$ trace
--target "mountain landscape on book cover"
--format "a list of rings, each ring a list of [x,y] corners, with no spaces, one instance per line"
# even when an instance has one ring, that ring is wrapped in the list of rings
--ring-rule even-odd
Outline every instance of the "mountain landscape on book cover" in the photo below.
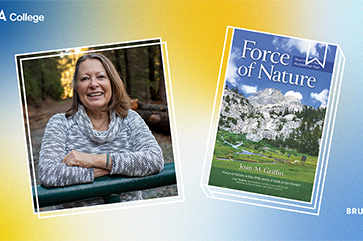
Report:
[[[218,127],[209,180],[209,185],[308,202],[311,200],[319,157],[323,131],[335,58],[336,46],[327,44],[318,43],[307,40],[285,37],[243,30],[236,30],[233,37],[221,104]]]

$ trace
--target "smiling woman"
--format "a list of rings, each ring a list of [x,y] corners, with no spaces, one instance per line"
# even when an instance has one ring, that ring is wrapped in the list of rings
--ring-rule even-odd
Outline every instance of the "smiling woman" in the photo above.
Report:
[[[111,84],[108,76],[105,69],[100,61],[96,59],[87,59],[80,65],[79,69],[79,73],[75,88],[80,100],[87,109],[89,114],[93,113],[92,114],[96,116],[101,115],[106,115],[107,113],[101,111],[104,109],[106,109],[110,100],[112,95]]]
[[[161,149],[148,127],[140,116],[134,111],[130,109],[130,99],[126,92],[125,86],[111,62],[105,56],[98,54],[90,54],[81,56],[77,61],[73,80],[74,92],[72,105],[66,114],[56,114],[49,121],[45,130],[39,160],[39,178],[42,184],[47,187],[62,186],[93,182],[94,178],[112,174],[117,174],[129,176],[144,176],[160,172],[163,168],[164,162]],[[139,191],[132,193],[136,200],[142,199]]]

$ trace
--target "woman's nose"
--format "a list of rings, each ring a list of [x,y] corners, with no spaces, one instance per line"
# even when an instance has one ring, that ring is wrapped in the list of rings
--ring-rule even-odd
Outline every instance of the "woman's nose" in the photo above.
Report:
[[[90,88],[94,88],[98,87],[98,83],[95,77],[92,77],[91,80],[90,84]]]

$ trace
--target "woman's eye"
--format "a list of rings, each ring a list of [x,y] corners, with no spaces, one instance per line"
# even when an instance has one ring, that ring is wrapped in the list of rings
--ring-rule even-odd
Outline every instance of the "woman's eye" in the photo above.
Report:
[[[98,77],[102,79],[106,77],[104,75],[100,75],[100,76]]]
[[[82,79],[81,77],[81,81],[84,81],[88,79],[87,77],[83,77]]]

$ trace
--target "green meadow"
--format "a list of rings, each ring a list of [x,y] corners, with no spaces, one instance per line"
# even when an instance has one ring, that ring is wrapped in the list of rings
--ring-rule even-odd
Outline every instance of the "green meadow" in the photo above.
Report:
[[[217,136],[210,175],[209,184],[210,185],[263,194],[303,201],[310,201],[318,157],[305,154],[306,153],[300,153],[294,150],[274,145],[273,141],[265,140],[254,142],[246,139],[245,135],[237,134],[219,130]],[[306,162],[302,163],[301,158],[304,154],[307,156]],[[238,154],[241,153],[247,153],[243,151],[248,151],[248,154]]]

